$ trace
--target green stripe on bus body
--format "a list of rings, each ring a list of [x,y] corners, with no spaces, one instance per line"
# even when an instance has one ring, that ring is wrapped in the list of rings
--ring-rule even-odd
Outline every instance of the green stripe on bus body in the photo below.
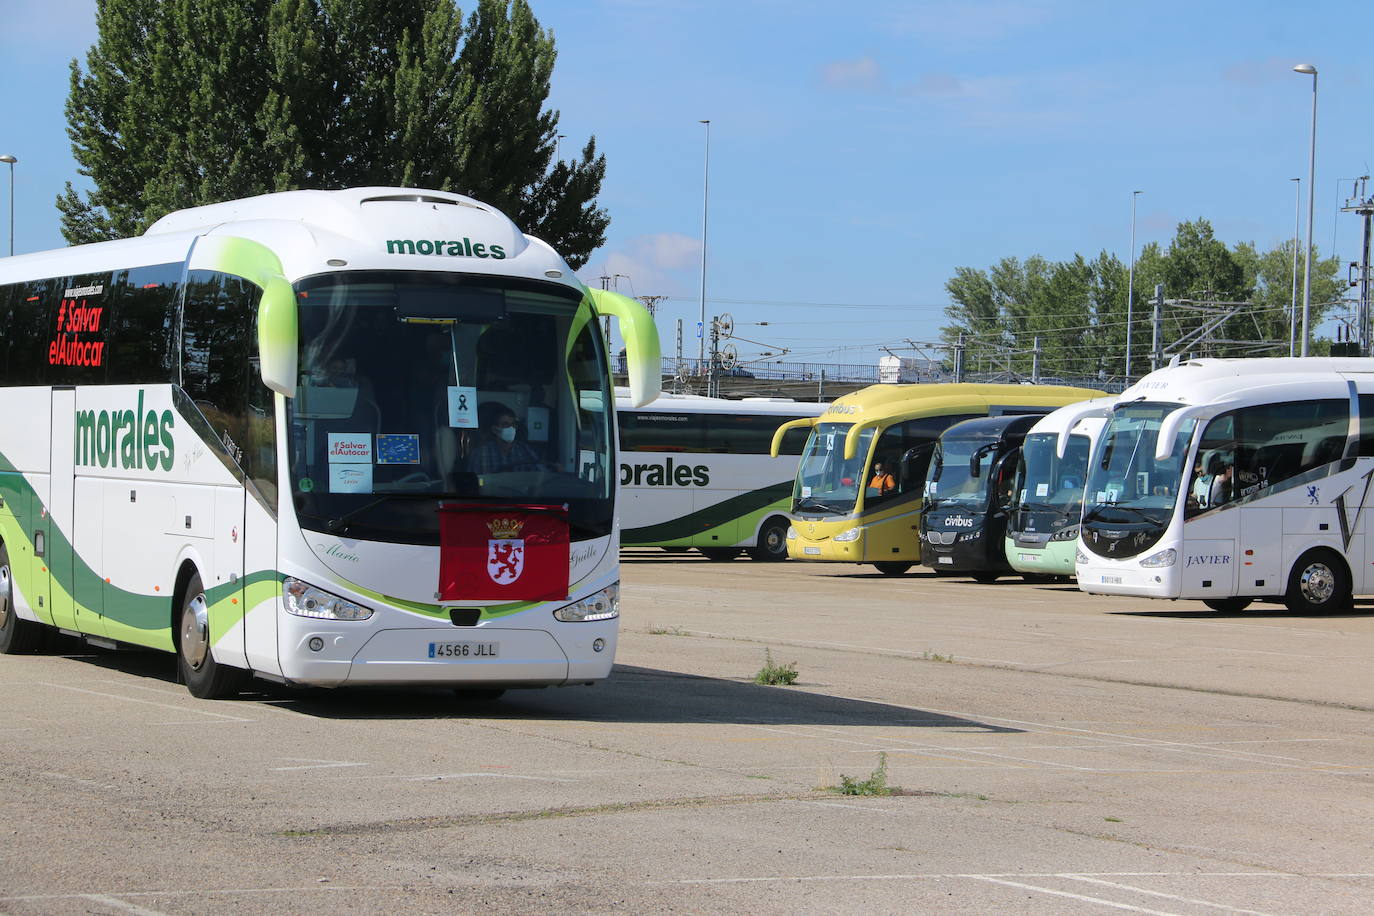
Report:
[[[0,453],[0,482],[10,514],[0,515],[0,531],[10,551],[12,575],[25,595],[45,592],[38,580],[44,575],[36,570],[33,562],[16,563],[16,554],[34,557],[34,546],[29,532],[41,527],[46,533],[46,547],[43,563],[47,568],[48,590],[54,592],[44,608],[34,608],[45,622],[54,624],[50,607],[67,598],[78,613],[101,618],[107,638],[168,650],[172,650],[173,595],[148,595],[129,591],[109,583],[85,563],[60,528],[50,522],[39,496],[4,455]],[[233,604],[231,593],[252,583],[281,578],[275,570],[261,570],[244,577],[240,582],[219,584],[206,590],[207,601],[218,615],[228,619],[226,629],[243,616],[243,609]],[[101,593],[103,607],[98,611],[74,600],[75,593],[92,594]]]
[[[622,530],[622,545],[660,545],[673,546],[669,542],[690,538],[695,540],[710,529],[733,523],[750,516],[763,514],[767,510],[786,515],[786,503],[793,489],[793,482],[789,481],[768,486],[731,497],[701,510],[658,524]]]
[[[448,606],[411,601],[383,594],[340,577],[339,583],[372,600],[425,616],[443,620],[450,620],[450,610]],[[541,601],[525,601],[482,607],[480,619],[493,619],[508,616],[525,611],[546,603]]]

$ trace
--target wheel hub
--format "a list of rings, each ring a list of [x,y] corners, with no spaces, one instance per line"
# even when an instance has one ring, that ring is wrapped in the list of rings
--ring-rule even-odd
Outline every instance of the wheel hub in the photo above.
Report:
[[[1304,570],[1300,579],[1300,589],[1305,599],[1310,602],[1318,605],[1326,603],[1333,597],[1336,586],[1336,578],[1332,570],[1324,564],[1317,563],[1309,566]]]
[[[11,581],[10,580],[11,574],[9,564],[0,565],[0,630],[8,625],[10,610]]]
[[[188,604],[183,612],[180,637],[181,651],[187,662],[193,670],[199,670],[203,664],[208,653],[209,640],[208,627],[208,607],[203,595],[197,595]]]

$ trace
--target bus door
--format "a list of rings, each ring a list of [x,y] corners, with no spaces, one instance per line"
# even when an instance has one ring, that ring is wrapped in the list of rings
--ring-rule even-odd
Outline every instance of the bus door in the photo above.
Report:
[[[210,636],[217,661],[247,668],[244,628],[240,625],[231,640],[220,639],[224,634],[233,632],[245,613],[243,584],[245,541],[245,507],[246,489],[242,487],[220,487],[215,489],[214,530],[214,549],[215,585],[223,588],[223,597],[211,604]],[[212,583],[203,583],[208,589]]]
[[[34,561],[38,566],[39,599],[45,603],[53,624],[59,627],[97,632],[93,617],[78,621],[73,595],[74,565],[73,537],[75,468],[74,463],[76,390],[71,387],[56,387],[52,389],[51,416],[50,488],[46,513],[42,513],[34,536]]]

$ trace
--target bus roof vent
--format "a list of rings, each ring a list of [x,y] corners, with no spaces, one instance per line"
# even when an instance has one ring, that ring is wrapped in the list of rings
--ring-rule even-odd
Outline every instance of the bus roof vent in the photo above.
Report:
[[[365,204],[377,202],[407,202],[452,205],[466,207],[484,212],[490,212],[486,207],[460,199],[441,197],[424,194],[397,194],[364,198],[360,203]]]

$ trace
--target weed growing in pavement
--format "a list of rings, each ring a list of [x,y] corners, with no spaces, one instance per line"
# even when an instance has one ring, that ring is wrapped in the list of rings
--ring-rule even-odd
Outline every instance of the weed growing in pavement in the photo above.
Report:
[[[658,627],[651,624],[648,631],[650,635],[661,635],[684,636],[688,634],[679,627]]]
[[[764,667],[754,676],[754,683],[762,685],[793,685],[800,674],[794,661],[785,665],[776,665],[771,658],[771,651],[766,649]]]
[[[885,753],[880,753],[878,766],[867,779],[861,780],[840,774],[841,785],[832,789],[839,794],[854,796],[888,796],[894,794],[894,789],[887,784],[887,762]]]
[[[948,663],[952,663],[954,659],[953,655],[943,655],[926,650],[921,657],[924,660],[928,660]]]
[[[1104,818],[1105,821],[1113,823],[1123,823],[1122,819],[1117,817],[1112,816],[1108,816]]]

